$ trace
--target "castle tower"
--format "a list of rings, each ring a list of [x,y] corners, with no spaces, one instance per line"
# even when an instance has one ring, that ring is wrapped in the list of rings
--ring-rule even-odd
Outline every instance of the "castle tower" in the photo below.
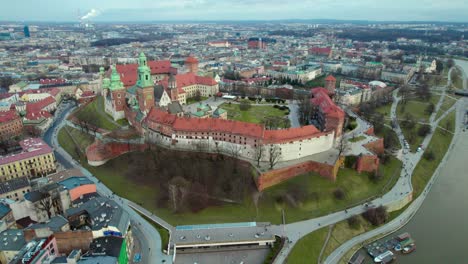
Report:
[[[178,91],[176,79],[174,75],[172,74],[171,74],[168,80],[168,87],[170,95],[171,101],[178,101]]]
[[[137,92],[137,98],[139,106],[140,111],[146,115],[155,105],[154,96],[154,84],[151,77],[151,73],[150,69],[147,65],[147,59],[144,53],[140,53],[138,60],[138,71]]]
[[[110,80],[109,89],[110,95],[112,100],[113,108],[115,112],[123,112],[124,110],[125,100],[125,96],[126,90],[122,82],[121,82],[119,73],[117,71],[115,65],[113,68],[112,66],[112,71]]]
[[[186,60],[184,65],[188,70],[188,71],[192,73],[197,74],[198,70],[198,61],[195,57],[191,56],[189,56]]]
[[[325,89],[327,89],[330,95],[335,93],[336,82],[336,78],[331,75],[330,75],[325,78]]]

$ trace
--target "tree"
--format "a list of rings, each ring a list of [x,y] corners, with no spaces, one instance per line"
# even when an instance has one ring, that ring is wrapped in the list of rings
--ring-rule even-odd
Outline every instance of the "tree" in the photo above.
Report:
[[[433,161],[435,159],[435,155],[433,151],[432,150],[429,150],[425,151],[425,152],[423,156],[426,160],[431,161]]]
[[[443,70],[444,66],[443,67],[443,62],[440,60],[436,60],[436,70],[439,75]]]
[[[340,200],[344,200],[345,196],[346,196],[344,190],[340,188],[336,188],[333,192],[333,196],[334,194],[335,199]]]
[[[431,126],[427,124],[425,124],[421,125],[418,129],[418,135],[422,137],[424,137],[430,133],[431,131]]]
[[[273,169],[276,164],[280,161],[281,157],[281,149],[280,147],[276,145],[271,145],[269,149],[269,159],[270,169]]]
[[[444,125],[445,131],[446,129],[445,133],[447,133],[447,132],[452,130],[453,126],[451,122],[449,121],[451,120],[447,120]]]
[[[231,145],[230,143],[229,152],[230,156],[236,159],[240,156],[241,152],[241,148],[238,144],[232,143]]]
[[[349,217],[347,220],[348,225],[353,229],[358,229],[360,226],[360,221],[357,215],[352,215],[354,216]]]
[[[201,101],[202,97],[201,98],[201,93],[198,89],[195,93],[194,99],[196,99],[194,100],[198,102]]]
[[[435,109],[435,105],[432,103],[431,103],[426,107],[425,112],[430,115],[431,114],[433,113]]]
[[[249,100],[243,100],[240,102],[239,109],[242,111],[246,111],[250,109],[251,108],[251,104]]]
[[[406,113],[405,116],[405,120],[403,120],[402,125],[404,127],[410,129],[410,130],[414,128],[416,124],[416,122],[413,115],[409,113]]]
[[[52,214],[51,211],[51,210],[53,206],[51,197],[47,193],[46,197],[40,200],[37,206],[40,209],[47,212],[48,218],[50,219]]]
[[[265,147],[261,144],[257,144],[255,147],[254,157],[256,162],[257,162],[257,166],[260,166],[260,162],[263,158],[265,153]]]
[[[447,63],[447,67],[450,69],[451,68],[455,65],[455,63],[453,59],[448,59]]]
[[[10,85],[14,84],[13,83],[13,79],[11,77],[7,76],[3,77],[1,77],[0,80],[0,88],[4,88],[8,89]]]
[[[371,208],[362,214],[363,217],[374,226],[378,226],[384,223],[388,220],[388,214],[385,207],[384,206],[380,206],[376,208]]]
[[[337,148],[339,156],[341,156],[346,153],[349,149],[349,145],[348,141],[343,137],[345,136],[341,136],[337,143],[336,150]]]

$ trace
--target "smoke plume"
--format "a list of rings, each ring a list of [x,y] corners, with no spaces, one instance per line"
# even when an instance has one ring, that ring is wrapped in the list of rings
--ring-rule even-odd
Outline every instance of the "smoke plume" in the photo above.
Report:
[[[86,20],[97,16],[98,14],[99,16],[99,11],[98,11],[95,9],[91,9],[87,14],[82,17],[81,16],[81,20]]]

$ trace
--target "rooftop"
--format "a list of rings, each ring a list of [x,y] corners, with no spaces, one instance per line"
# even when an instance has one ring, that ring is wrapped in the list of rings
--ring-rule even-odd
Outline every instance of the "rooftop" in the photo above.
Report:
[[[19,251],[26,243],[24,236],[23,231],[19,229],[9,229],[0,233],[0,251]]]
[[[0,165],[4,165],[13,162],[26,159],[32,158],[37,156],[46,154],[54,152],[42,139],[38,138],[30,138],[20,141],[19,143],[23,150],[19,153],[15,153],[3,156],[0,156]]]
[[[64,186],[66,189],[71,190],[77,187],[84,185],[90,184],[94,184],[93,182],[86,177],[71,177],[62,181],[58,182],[59,184]]]
[[[17,177],[19,178],[14,178],[10,180],[4,182],[0,182],[0,194],[4,194],[7,193],[20,189],[28,187],[30,187],[30,183],[28,178],[26,177]]]

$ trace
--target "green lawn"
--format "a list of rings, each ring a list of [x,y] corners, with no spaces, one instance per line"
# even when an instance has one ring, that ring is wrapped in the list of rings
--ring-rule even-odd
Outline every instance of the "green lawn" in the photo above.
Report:
[[[104,102],[102,96],[98,96],[94,101],[87,105],[83,108],[77,111],[74,115],[80,120],[84,120],[93,125],[110,131],[120,128],[120,127],[128,125],[128,122],[124,119],[117,121],[113,121],[112,117],[104,111]]]
[[[385,120],[385,124],[391,125],[391,121],[390,117],[391,117],[390,111],[391,113],[391,108],[392,104],[391,103],[389,104],[383,105],[375,109],[375,111],[383,115]]]
[[[258,124],[263,122],[266,117],[283,117],[287,118],[287,110],[283,111],[273,107],[269,105],[268,106],[256,105],[251,105],[250,109],[244,111],[240,110],[240,104],[236,104],[224,103],[219,107],[227,111],[228,115],[228,119],[252,123],[256,123]]]
[[[451,75],[452,86],[453,86],[458,89],[462,89],[463,87],[463,78],[462,74],[458,68],[454,68],[456,69],[452,70]]]
[[[418,99],[410,99],[404,105],[401,101],[397,107],[397,116],[402,130],[411,148],[414,152],[422,142],[424,138],[418,135],[417,131],[421,125],[417,123],[418,122],[422,122],[424,123],[429,122],[430,114],[425,111],[430,103],[434,104],[434,107],[438,102],[441,96],[437,95],[432,95],[430,101],[422,101]],[[417,124],[415,126],[413,129],[405,128],[407,127],[402,126],[402,122],[405,118],[408,113],[413,116],[413,117]]]
[[[66,126],[58,132],[58,141],[65,150],[75,159],[79,160],[81,156],[85,153],[86,147],[90,145],[94,141],[94,137],[88,134],[84,133],[77,129],[67,126]],[[77,152],[78,148],[82,153]],[[75,141],[76,143],[78,145],[75,145]]]
[[[430,161],[424,158],[420,160],[415,169],[412,176],[412,184],[414,191],[413,195],[414,199],[420,194],[425,187],[428,181],[432,176],[434,172],[443,158],[448,148],[453,137],[453,134],[446,132],[442,128],[437,128],[429,144],[429,145],[425,151],[432,151],[434,154],[434,160]],[[454,131],[455,125],[455,111],[453,111],[439,123],[442,127],[447,121],[451,123],[452,131]]]
[[[329,227],[324,227],[309,234],[300,239],[295,245],[288,256],[286,262],[288,264],[316,263],[320,254],[320,251],[326,239],[328,233]]]
[[[435,120],[436,120],[444,113],[449,109],[456,103],[456,99],[454,99],[446,95],[443,100],[442,104],[438,112],[437,112]]]
[[[349,139],[350,142],[357,142],[365,139],[367,137],[363,136],[360,136],[356,137]]]
[[[202,95],[201,100],[197,101],[194,97],[186,99],[186,104],[188,105],[202,101],[206,100],[209,98],[207,97],[203,97]]]
[[[359,174],[353,169],[341,169],[335,183],[315,174],[302,175],[267,189],[262,194],[258,202],[258,212],[251,197],[247,196],[241,204],[225,204],[209,207],[196,213],[189,212],[176,214],[166,208],[157,207],[157,202],[159,191],[159,186],[150,186],[134,181],[126,174],[129,154],[124,154],[99,167],[90,167],[83,156],[80,160],[81,164],[118,195],[138,203],[150,211],[154,212],[173,225],[231,222],[254,221],[265,221],[277,224],[281,222],[281,210],[284,209],[286,214],[286,221],[290,223],[323,215],[346,208],[363,200],[380,195],[393,185],[398,176],[401,169],[401,163],[397,159],[391,158],[387,164],[382,166],[383,178],[377,183],[372,182],[366,173]],[[71,141],[60,130],[59,142],[74,156],[74,147],[66,147]],[[341,188],[347,196],[342,200],[336,200],[333,195],[333,191],[337,188]],[[289,201],[290,196],[299,190],[303,197],[296,204]],[[76,133],[81,133],[78,129]]]

